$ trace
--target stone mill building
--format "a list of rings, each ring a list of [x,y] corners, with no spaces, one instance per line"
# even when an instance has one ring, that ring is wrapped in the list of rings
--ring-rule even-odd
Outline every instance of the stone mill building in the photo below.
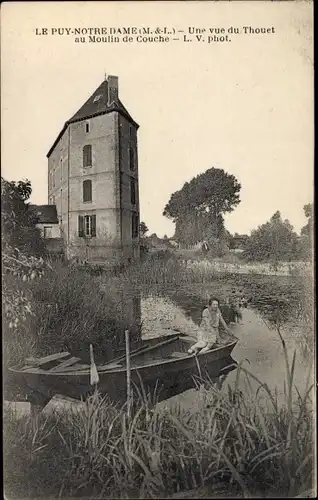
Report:
[[[139,257],[139,208],[137,124],[119,99],[118,76],[108,76],[73,116],[66,121],[61,131],[47,154],[48,162],[48,203],[56,206],[61,235],[64,239],[67,257],[92,262],[116,262]]]

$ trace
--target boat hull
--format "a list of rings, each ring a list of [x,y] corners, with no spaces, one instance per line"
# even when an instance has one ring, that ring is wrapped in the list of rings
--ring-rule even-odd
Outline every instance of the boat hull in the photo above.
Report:
[[[205,354],[195,356],[185,355],[179,359],[167,359],[131,368],[131,382],[135,394],[153,394],[155,391],[157,400],[166,399],[187,389],[193,387],[193,377],[214,379],[221,375],[227,367],[235,367],[235,362],[231,357],[231,353],[237,341],[235,341],[216,349],[212,350]],[[73,373],[56,373],[46,372],[42,370],[25,372],[13,367],[12,370],[30,390],[30,398],[35,404],[44,405],[55,395],[59,394],[76,399],[86,398],[93,390],[90,384],[90,376],[89,371]],[[127,373],[125,368],[99,372],[98,390],[104,395],[108,395],[112,400],[123,403],[126,398],[126,385]]]

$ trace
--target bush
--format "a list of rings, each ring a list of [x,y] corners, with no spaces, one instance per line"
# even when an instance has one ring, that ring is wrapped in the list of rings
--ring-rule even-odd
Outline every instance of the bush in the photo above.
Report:
[[[215,238],[212,238],[208,239],[209,248],[208,255],[207,253],[208,258],[223,257],[229,254],[229,249],[225,241],[225,240]]]
[[[25,357],[47,355],[58,351],[68,350],[74,354],[84,356],[84,360],[88,355],[90,342],[94,345],[96,357],[108,358],[113,356],[113,351],[123,339],[124,330],[131,326],[128,322],[116,282],[109,281],[107,286],[102,292],[99,281],[86,270],[56,263],[41,279],[23,282],[20,277],[9,277],[16,282],[12,286],[27,289],[33,315],[28,315],[26,321],[21,323],[14,329],[9,329],[8,320],[4,324],[4,347],[6,366],[21,363]]]
[[[31,329],[37,336],[37,348],[39,353],[46,354],[61,350],[69,350],[73,352],[88,352],[89,344],[93,343],[97,353],[106,355],[112,347],[115,347],[126,326],[125,319],[120,316],[121,308],[120,297],[114,287],[110,285],[103,292],[88,272],[75,268],[56,265],[54,269],[45,276],[40,283],[35,284],[32,290],[35,316],[31,319]]]
[[[297,236],[288,220],[282,220],[280,212],[278,210],[268,222],[260,226],[251,232],[251,235],[245,246],[244,252],[244,256],[247,260],[256,261],[269,261],[275,263],[279,261],[289,261],[293,260],[297,257],[298,249],[297,250],[298,242]]]

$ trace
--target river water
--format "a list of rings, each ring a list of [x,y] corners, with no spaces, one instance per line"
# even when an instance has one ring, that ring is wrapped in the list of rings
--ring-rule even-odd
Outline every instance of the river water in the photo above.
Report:
[[[277,332],[266,324],[257,310],[248,308],[241,308],[242,318],[239,324],[231,324],[230,329],[239,340],[232,353],[232,358],[248,370],[272,391],[277,393],[280,400],[284,398],[284,384],[286,380],[286,366],[282,344]],[[178,296],[146,296],[141,299],[141,317],[143,325],[142,335],[144,340],[148,338],[168,335],[180,331],[193,336],[197,331],[202,311],[202,301],[187,297],[179,294]],[[308,359],[303,357],[302,351],[288,332],[283,332],[290,364],[295,350],[296,350],[296,358],[294,382],[301,394],[305,390],[310,363]],[[190,389],[170,399],[170,403],[188,407],[192,407],[197,405],[198,390]],[[237,382],[238,368],[227,374],[223,383],[223,390],[229,385],[233,387]],[[56,396],[48,405],[48,409],[59,407],[68,407],[71,403]],[[239,388],[244,391],[252,390],[246,385],[246,375],[240,371]],[[29,403],[18,403],[18,410],[24,413],[29,411]],[[253,393],[260,385],[249,377]],[[168,404],[164,401],[161,405]],[[311,378],[313,382],[313,372]]]
[[[231,324],[230,329],[239,340],[232,353],[232,358],[250,372],[271,390],[273,394],[276,393],[279,401],[283,401],[286,381],[286,363],[282,343],[277,331],[264,322],[261,313],[254,309],[248,308],[241,308],[242,318],[239,324]],[[144,337],[151,336],[151,332],[155,331],[161,335],[169,334],[178,329],[192,335],[198,324],[202,309],[201,303],[194,304],[189,308],[189,303],[183,308],[177,303],[167,298],[149,297],[142,300],[142,315],[145,330]],[[308,357],[304,357],[302,351],[288,330],[283,330],[282,334],[285,341],[288,354],[289,364],[291,365],[294,352],[296,351],[296,358],[294,378],[294,383],[300,393],[304,393],[307,382],[307,376],[312,366]],[[175,402],[189,406],[196,405],[196,390],[190,390],[172,398],[170,402]],[[246,376],[242,370],[238,381],[240,390],[252,392],[256,391],[259,385],[253,378],[248,377],[251,385],[247,385]],[[237,383],[238,369],[229,373],[223,383],[223,389],[229,384],[232,388]],[[313,382],[313,372],[311,371],[311,382]],[[150,314],[149,309],[153,310]]]
[[[250,309],[244,309],[242,316],[243,316],[241,324],[232,326],[231,330],[239,340],[232,353],[232,358],[238,363],[242,362],[244,367],[265,384],[266,383],[272,393],[277,393],[278,400],[282,402],[284,398],[284,385],[286,382],[286,364],[282,344],[278,334],[275,330],[269,329],[260,316],[254,311]],[[294,351],[296,350],[296,359],[294,381],[297,388],[302,395],[305,391],[307,380],[307,376],[310,366],[308,359],[305,359],[293,339],[285,335],[285,340],[289,357],[289,362],[291,363]],[[176,402],[188,406],[196,405],[197,391],[191,390],[173,398],[172,402]],[[228,374],[224,383],[223,389],[228,385],[234,387],[238,375],[236,369]],[[246,382],[246,377],[243,372],[240,372],[239,383],[240,390],[250,392],[250,389]],[[256,391],[259,385],[253,378],[249,377],[252,387],[252,392]],[[313,376],[311,373],[311,382]]]

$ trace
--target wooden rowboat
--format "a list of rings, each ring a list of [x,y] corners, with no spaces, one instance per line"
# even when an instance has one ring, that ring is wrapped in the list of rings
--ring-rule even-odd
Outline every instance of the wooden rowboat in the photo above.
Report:
[[[155,387],[159,390],[159,399],[165,399],[176,393],[181,392],[187,381],[192,380],[194,375],[213,378],[218,377],[224,368],[234,362],[230,356],[237,342],[237,338],[233,337],[221,345],[217,345],[207,352],[197,356],[188,354],[188,349],[195,339],[178,333],[162,339],[153,339],[144,343],[141,347],[130,353],[131,377],[132,384],[136,387],[141,385],[149,391]],[[59,394],[77,399],[85,398],[91,391],[90,380],[90,365],[82,363],[80,358],[72,356],[67,351],[42,358],[26,359],[25,364],[9,368],[16,378],[29,394],[31,403],[44,407],[54,395]],[[116,401],[124,402],[126,397],[126,363],[125,354],[102,365],[97,365],[99,379],[98,388],[102,394],[107,394]]]

